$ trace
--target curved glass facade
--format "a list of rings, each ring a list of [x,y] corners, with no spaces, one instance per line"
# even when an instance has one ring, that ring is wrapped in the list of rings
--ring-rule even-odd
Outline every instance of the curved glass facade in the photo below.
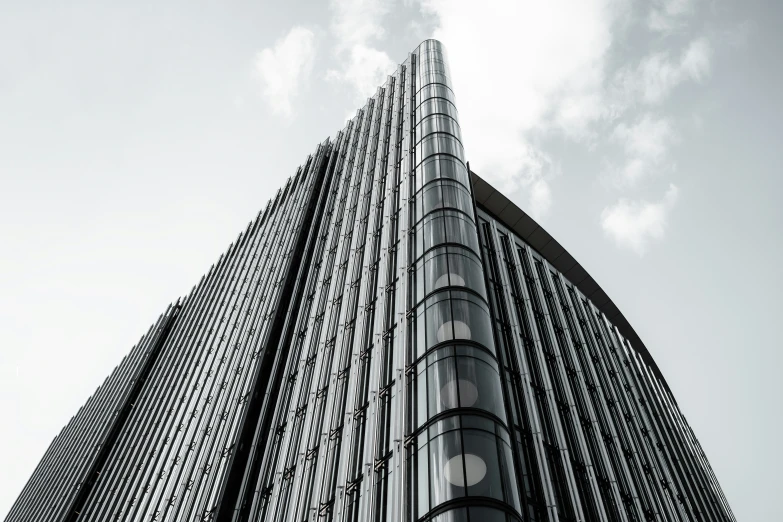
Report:
[[[57,436],[8,515],[7,521],[99,521],[366,522],[540,522],[731,521],[735,520],[707,460],[647,350],[595,281],[539,226],[467,168],[455,97],[442,44],[428,39],[411,54],[335,137],[322,143],[189,294],[170,308]]]
[[[448,413],[459,414],[461,410],[478,409],[483,414],[488,414],[505,424],[506,417],[498,365],[495,357],[478,347],[452,344],[432,351],[425,357],[421,358],[416,365],[415,390],[411,390],[416,402],[415,410],[416,414],[415,426],[417,430]]]
[[[414,416],[409,435],[417,440],[409,455],[411,483],[412,519],[429,520],[448,507],[462,504],[474,506],[505,504],[500,516],[518,516],[520,507],[517,480],[511,449],[500,377],[482,268],[477,255],[480,251],[470,187],[467,183],[460,129],[442,47],[437,41],[427,41],[420,46],[413,60],[416,76],[415,172],[410,184],[415,190],[411,212],[415,232],[412,238],[414,325],[410,341],[416,366],[409,380],[409,400]]]

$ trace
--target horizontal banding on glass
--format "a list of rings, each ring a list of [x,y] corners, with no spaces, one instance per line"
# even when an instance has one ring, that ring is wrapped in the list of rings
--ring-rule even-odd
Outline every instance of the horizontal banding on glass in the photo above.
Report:
[[[449,84],[450,72],[450,68],[444,56],[437,53],[433,53],[419,59],[416,65],[417,84],[420,88],[427,84],[436,83]]]
[[[508,433],[501,425],[487,418],[468,415],[462,415],[443,418],[418,435],[415,465],[418,486],[416,492],[417,516],[422,517],[442,503],[465,497],[483,497],[507,503],[512,508],[519,511],[519,497],[514,478],[515,472]]]
[[[422,87],[416,95],[416,106],[417,108],[424,102],[430,99],[439,98],[446,100],[452,104],[455,104],[455,96],[451,88],[447,85],[438,83],[428,84]]]
[[[416,355],[417,359],[432,349],[443,343],[451,341],[472,341],[495,353],[488,307],[480,297],[464,291],[444,290],[433,294],[417,307],[416,311],[415,328]]]
[[[422,87],[429,85],[434,84],[450,85],[450,81],[448,77],[444,74],[435,72],[430,72],[425,75],[421,75],[417,80],[421,83],[417,84]]]
[[[416,194],[414,199],[415,213],[415,222],[419,221],[425,216],[437,210],[444,209],[450,209],[457,210],[465,214],[472,219],[473,215],[473,202],[470,193],[466,187],[459,183],[448,179],[436,180],[426,185]]]
[[[432,516],[426,519],[426,522],[517,522],[520,520],[518,516],[493,507],[483,506],[473,506],[469,507],[461,507],[456,509],[452,509]]]
[[[449,346],[433,351],[419,361],[416,367],[415,394],[416,398],[416,428],[421,428],[431,419],[453,409],[468,408],[483,410],[506,423],[498,366],[492,355],[481,349],[471,346]]]
[[[421,121],[428,116],[435,114],[444,114],[458,120],[458,113],[455,105],[451,102],[443,98],[432,98],[425,101],[416,109],[416,121]]]
[[[418,66],[424,63],[435,61],[444,63],[448,61],[445,53],[443,48],[441,47],[439,48],[419,49],[418,56],[416,62]]]
[[[478,237],[474,223],[470,217],[465,213],[453,210],[437,210],[428,214],[416,225],[415,254],[418,260],[424,253],[437,246],[450,243],[459,245],[469,249],[478,254],[479,250]]]
[[[460,183],[467,188],[471,186],[468,172],[464,163],[451,156],[441,155],[437,155],[429,158],[420,163],[416,170],[416,191],[420,190],[426,184],[436,179],[443,178],[452,179]]]
[[[430,39],[425,40],[417,47],[417,51],[421,54],[437,51],[444,52],[445,50],[444,46],[439,40],[430,38]]]
[[[415,280],[416,284],[414,288],[416,304],[433,292],[446,287],[460,287],[470,289],[486,299],[487,296],[481,264],[479,257],[470,251],[459,246],[441,246],[429,251],[416,264]]]
[[[445,133],[450,135],[457,139],[461,144],[461,129],[456,119],[450,116],[443,114],[433,114],[423,118],[416,126],[416,136],[417,144],[423,139],[435,133]]]
[[[421,140],[416,146],[416,158],[418,163],[435,154],[448,154],[455,157],[464,163],[464,150],[462,145],[453,135],[445,133],[435,133],[429,135]]]
[[[435,56],[430,56],[426,59],[417,63],[417,74],[420,81],[420,85],[424,85],[423,79],[433,76],[442,76],[446,78],[450,78],[450,69],[447,63],[441,57]],[[444,84],[448,82],[440,82]]]

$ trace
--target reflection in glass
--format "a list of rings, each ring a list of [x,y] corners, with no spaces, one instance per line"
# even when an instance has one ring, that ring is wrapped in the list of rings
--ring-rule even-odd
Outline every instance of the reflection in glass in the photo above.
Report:
[[[444,471],[451,456],[461,453],[460,433],[456,431],[451,431],[434,438],[429,443],[431,498],[431,502],[433,506],[457,497],[464,496],[464,488],[454,485],[464,480],[463,468],[453,469],[450,480],[445,480]]]
[[[471,522],[506,522],[506,517],[505,513],[496,509],[487,507],[470,507],[470,518]]]
[[[455,510],[451,510],[440,514],[431,519],[431,522],[468,522],[467,511],[465,508],[460,508]],[[479,518],[477,522],[482,522]]]
[[[432,347],[451,340],[471,340],[489,349],[494,353],[494,346],[491,325],[488,308],[481,298],[467,292],[453,290],[436,292],[418,306],[416,316],[416,350],[417,358],[423,355]]]
[[[416,109],[417,121],[421,121],[428,116],[435,114],[444,114],[456,120],[458,119],[458,113],[454,104],[443,98],[432,98],[425,101]],[[419,160],[424,159],[419,156]]]
[[[453,210],[437,210],[426,215],[416,226],[416,257],[418,258],[434,247],[447,243],[465,247],[478,254],[479,250],[478,238],[475,226],[469,214]]]
[[[427,185],[415,195],[415,209],[417,221],[421,219],[428,214],[438,209],[449,208],[455,209],[460,211],[472,218],[473,212],[472,200],[468,189],[460,183],[449,179],[437,180]]]
[[[429,158],[422,162],[416,170],[416,191],[420,190],[426,184],[436,179],[441,179],[448,178],[460,182],[466,187],[470,186],[469,174],[465,165],[454,157],[442,155],[437,155]]]
[[[438,342],[444,342],[453,339],[471,339],[471,329],[466,323],[460,320],[446,321],[437,329],[437,338]]]
[[[416,129],[416,136],[418,141],[429,135],[436,132],[444,132],[452,135],[461,141],[461,131],[458,123],[453,117],[441,114],[435,114],[427,117],[418,123]]]
[[[477,403],[478,397],[478,387],[472,382],[465,379],[455,379],[450,381],[440,389],[440,396],[441,404],[447,409],[461,407],[470,407]]]
[[[487,469],[486,463],[479,456],[472,454],[466,454],[453,457],[448,461],[444,470],[444,475],[447,481],[456,486],[461,487],[466,487],[474,486],[483,480],[486,475]]]
[[[482,268],[478,256],[466,249],[455,245],[437,247],[430,251],[416,263],[416,298],[417,302],[434,291],[447,286],[469,288],[481,296],[486,298],[486,292]]]
[[[485,351],[471,346],[447,346],[432,352],[417,364],[416,381],[417,427],[424,425],[428,420],[448,410],[458,408],[473,408],[482,410],[495,416],[504,422],[506,418],[502,398],[499,372],[497,363],[491,355]]]
[[[505,494],[507,502],[518,509],[520,508],[520,498],[518,489],[511,479],[515,476],[514,472],[512,450],[508,443],[500,443],[501,456],[500,460],[501,468],[501,473],[504,478]]]
[[[495,436],[487,432],[476,430],[464,430],[462,434],[464,443],[464,451],[468,454],[476,454],[477,458],[496,463],[495,465],[485,469],[480,478],[473,483],[467,482],[468,494],[474,496],[487,496],[501,500],[505,499],[500,474],[500,468],[497,449],[497,440]]]
[[[418,510],[418,516],[420,517],[426,513],[429,509],[429,487],[428,464],[428,448],[425,446],[419,449],[417,453],[417,467],[418,465],[417,481],[418,487],[417,492],[419,509]]]
[[[444,98],[453,103],[455,102],[454,94],[451,88],[446,85],[440,84],[430,84],[420,89],[416,96],[416,100],[417,106],[428,99],[435,98]]]
[[[417,475],[419,479],[418,513],[420,517],[445,502],[466,496],[490,498],[505,502],[519,510],[518,497],[515,491],[513,461],[500,462],[509,455],[504,451],[508,444],[508,433],[503,427],[489,420],[473,416],[445,417],[431,426],[418,437],[419,454]],[[429,466],[426,475],[429,482],[429,493],[422,492],[422,465]],[[422,450],[426,450],[426,458],[422,459]]]
[[[416,156],[417,160],[424,160],[435,154],[447,154],[453,156],[464,163],[464,151],[461,143],[456,138],[449,134],[441,133],[434,133],[424,138],[416,146]]]
[[[438,277],[433,285],[434,290],[435,289],[451,285],[454,286],[466,286],[466,282],[464,278],[458,274],[454,273],[447,273]]]

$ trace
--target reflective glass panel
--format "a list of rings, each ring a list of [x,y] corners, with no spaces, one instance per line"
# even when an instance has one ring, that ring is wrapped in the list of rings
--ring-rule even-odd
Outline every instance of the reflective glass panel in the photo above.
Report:
[[[443,178],[447,178],[452,179],[460,183],[467,188],[470,184],[468,171],[463,163],[450,156],[436,156],[427,159],[419,165],[416,171],[416,191],[420,190],[426,184],[436,179]]]
[[[504,501],[503,483],[502,485],[497,446],[497,440],[494,435],[487,432],[476,430],[464,430],[462,434],[464,442],[465,470],[467,480],[468,494],[472,496],[485,496]]]
[[[429,483],[428,448],[426,445],[418,449],[417,456],[417,486],[418,517],[425,515],[429,510]]]
[[[453,510],[442,513],[432,518],[432,522],[468,522],[467,509],[465,508],[461,508],[459,509]]]
[[[520,504],[520,499],[516,481],[516,476],[512,452],[511,448],[507,440],[499,440],[499,447],[501,452],[500,456],[501,474],[504,485],[506,502],[510,504],[519,511],[521,509]]]
[[[416,158],[418,163],[435,154],[446,154],[451,155],[464,162],[464,151],[461,143],[456,138],[449,134],[443,133],[434,133],[424,138],[416,145]]]
[[[443,98],[432,98],[425,101],[416,109],[416,117],[417,121],[421,121],[426,117],[433,114],[444,114],[458,120],[458,113],[454,104]]]
[[[458,123],[453,117],[440,114],[435,114],[425,118],[416,126],[416,136],[417,142],[429,135],[438,132],[444,132],[452,135],[461,141],[461,131]]]
[[[449,409],[464,408],[474,408],[489,412],[505,422],[506,418],[503,405],[499,374],[497,364],[490,355],[480,349],[469,346],[451,346],[433,351],[418,363],[416,382],[417,406],[417,429],[431,418]],[[494,425],[488,420],[490,431]]]
[[[417,513],[419,517],[447,501],[465,496],[487,497],[508,503],[518,511],[519,504],[516,495],[507,493],[514,487],[513,464],[502,461],[510,456],[504,448],[508,447],[504,437],[497,436],[506,432],[501,426],[491,421],[473,416],[445,417],[428,428],[429,438],[418,437],[418,458],[419,501]],[[422,494],[422,468],[428,464],[429,495]],[[486,514],[489,520],[504,520],[504,518],[497,519],[497,514],[490,509]],[[420,457],[426,449],[426,459]]]
[[[468,250],[455,246],[443,246],[430,251],[416,265],[416,298],[417,302],[433,291],[450,286],[470,288],[486,299],[486,292],[482,267],[478,257]]]
[[[428,99],[435,98],[443,98],[453,103],[455,100],[453,91],[445,84],[429,84],[420,89],[416,97],[417,106]]]
[[[471,507],[469,511],[470,513],[470,522],[506,522],[506,514],[502,511],[493,508],[485,507]]]
[[[439,210],[427,215],[416,227],[416,255],[417,259],[427,251],[436,246],[447,243],[452,243],[464,246],[478,253],[479,244],[475,226],[467,214],[451,210]]]
[[[461,466],[455,464],[455,458],[459,459],[461,452],[460,432],[456,431],[451,431],[433,438],[429,443],[430,483],[430,492],[431,506],[433,507],[449,500],[465,495],[464,480],[464,472]]]
[[[487,306],[479,297],[465,292],[453,291],[442,291],[430,296],[418,307],[416,324],[417,358],[422,356],[425,352],[439,344],[453,340],[470,340],[480,344],[494,352],[494,346],[489,315]]]
[[[473,214],[473,203],[468,189],[456,182],[447,179],[443,180],[437,180],[428,184],[420,191],[415,195],[416,215],[417,222],[430,212],[444,208],[450,208],[459,210],[472,218]]]

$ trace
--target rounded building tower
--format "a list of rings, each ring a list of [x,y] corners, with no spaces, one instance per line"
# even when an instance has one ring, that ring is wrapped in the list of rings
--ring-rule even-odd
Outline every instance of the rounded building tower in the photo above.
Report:
[[[504,398],[481,259],[476,219],[455,102],[443,47],[437,40],[427,40],[413,54],[411,66],[415,72],[415,144],[411,207],[411,306],[410,365],[408,393],[411,414],[407,420],[409,424],[410,507],[412,520],[457,521],[479,520],[484,521],[519,520],[520,505],[516,470],[513,459]]]
[[[322,142],[186,297],[167,310],[54,440],[8,514],[7,522],[199,521],[246,522],[731,522],[735,519],[706,458],[649,352],[617,307],[584,268],[534,220],[468,168],[444,48],[437,40],[427,40],[418,46],[335,137]]]

